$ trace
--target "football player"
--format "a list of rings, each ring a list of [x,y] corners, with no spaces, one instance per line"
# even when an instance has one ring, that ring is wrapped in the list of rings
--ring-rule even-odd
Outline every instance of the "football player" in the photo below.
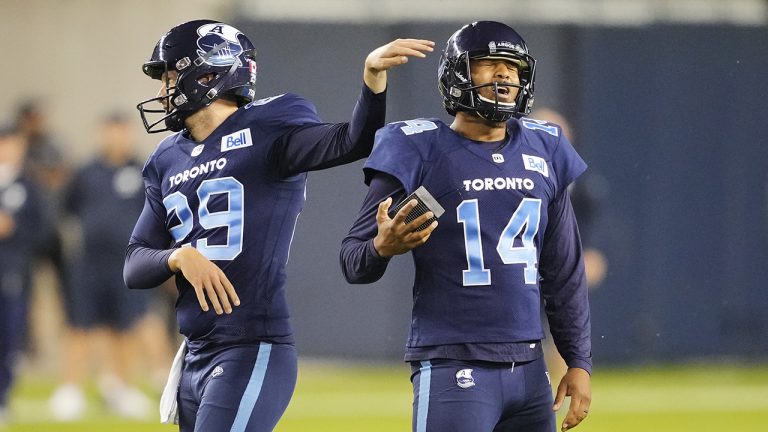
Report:
[[[311,102],[289,93],[255,101],[256,66],[254,45],[242,32],[226,23],[200,19],[175,26],[158,41],[150,60],[143,65],[144,73],[162,83],[158,96],[137,105],[148,133],[169,130],[175,133],[162,140],[143,168],[146,201],[126,251],[124,277],[129,288],[155,287],[175,273],[179,295],[176,308],[178,323],[187,343],[178,391],[178,420],[181,431],[271,431],[286,408],[296,383],[297,360],[285,296],[285,268],[296,221],[305,199],[306,173],[359,160],[371,152],[375,131],[384,125],[386,70],[432,51],[432,41],[400,38],[371,52],[366,59],[361,92],[349,123],[322,123]]]
[[[520,35],[505,24],[485,20],[464,26],[449,38],[438,69],[439,88],[447,112],[456,118],[449,126],[437,119],[418,119],[388,124],[377,133],[374,149],[363,167],[369,190],[361,211],[342,245],[340,257],[344,274],[350,283],[370,283],[382,277],[392,256],[411,251],[416,266],[411,327],[405,357],[411,365],[414,396],[413,431],[519,431],[550,432],[556,429],[555,413],[568,395],[572,399],[561,430],[577,426],[588,414],[590,402],[591,344],[589,307],[579,235],[567,188],[587,167],[557,125],[525,118],[532,106],[536,63]],[[544,335],[539,312],[542,297],[555,341],[569,368],[554,399],[541,347]],[[429,201],[406,198],[423,186],[438,204],[425,208]],[[409,202],[390,218],[389,206],[404,200]],[[435,210],[446,210],[437,224]],[[413,209],[424,209],[418,217],[410,214]]]

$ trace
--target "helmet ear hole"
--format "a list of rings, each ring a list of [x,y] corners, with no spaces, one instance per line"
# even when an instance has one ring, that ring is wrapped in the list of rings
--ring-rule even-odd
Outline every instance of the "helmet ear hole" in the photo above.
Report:
[[[218,74],[211,72],[199,76],[197,79],[197,83],[204,86],[209,86],[210,83],[215,81],[218,76]]]

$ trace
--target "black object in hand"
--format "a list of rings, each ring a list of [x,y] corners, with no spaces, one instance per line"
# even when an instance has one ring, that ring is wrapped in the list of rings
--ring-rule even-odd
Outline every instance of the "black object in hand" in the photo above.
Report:
[[[395,206],[390,208],[388,212],[389,217],[393,218],[402,207],[415,198],[419,202],[405,218],[405,223],[409,223],[418,217],[431,210],[434,216],[416,228],[416,231],[421,231],[427,228],[432,222],[437,220],[445,211],[441,205],[436,200],[422,185],[417,190],[412,193]]]

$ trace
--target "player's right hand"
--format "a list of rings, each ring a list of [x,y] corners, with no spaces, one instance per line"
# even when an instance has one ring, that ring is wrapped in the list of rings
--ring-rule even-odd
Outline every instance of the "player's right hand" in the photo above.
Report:
[[[388,257],[405,253],[425,243],[438,225],[437,220],[421,231],[415,230],[434,216],[430,210],[409,223],[405,223],[406,216],[419,204],[417,200],[412,200],[402,207],[392,219],[387,215],[392,202],[391,196],[379,204],[376,218],[379,231],[373,241],[374,247],[381,257]]]
[[[168,260],[168,265],[173,272],[181,272],[194,289],[199,303],[203,311],[208,311],[209,307],[206,297],[211,303],[217,315],[232,313],[232,305],[239,306],[240,302],[233,286],[224,273],[220,268],[200,253],[197,249],[190,247],[183,247],[173,251]]]
[[[568,410],[562,424],[561,431],[564,432],[575,427],[581,423],[588,415],[591,403],[591,378],[589,373],[584,369],[573,367],[568,370],[558,386],[554,401],[553,410],[558,411],[562,405],[566,396],[570,396],[571,399]]]

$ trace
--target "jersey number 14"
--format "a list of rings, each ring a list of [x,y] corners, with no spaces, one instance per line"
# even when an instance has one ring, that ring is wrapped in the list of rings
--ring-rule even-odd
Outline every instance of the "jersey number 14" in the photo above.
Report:
[[[526,284],[536,284],[538,279],[538,256],[534,238],[539,229],[541,199],[524,198],[510,219],[499,238],[496,249],[504,264],[524,264],[524,279]],[[463,271],[463,286],[479,286],[491,284],[491,270],[486,268],[484,264],[478,199],[464,200],[457,208],[457,220],[464,225],[464,238],[468,269]],[[514,241],[519,235],[523,246],[515,246]]]

